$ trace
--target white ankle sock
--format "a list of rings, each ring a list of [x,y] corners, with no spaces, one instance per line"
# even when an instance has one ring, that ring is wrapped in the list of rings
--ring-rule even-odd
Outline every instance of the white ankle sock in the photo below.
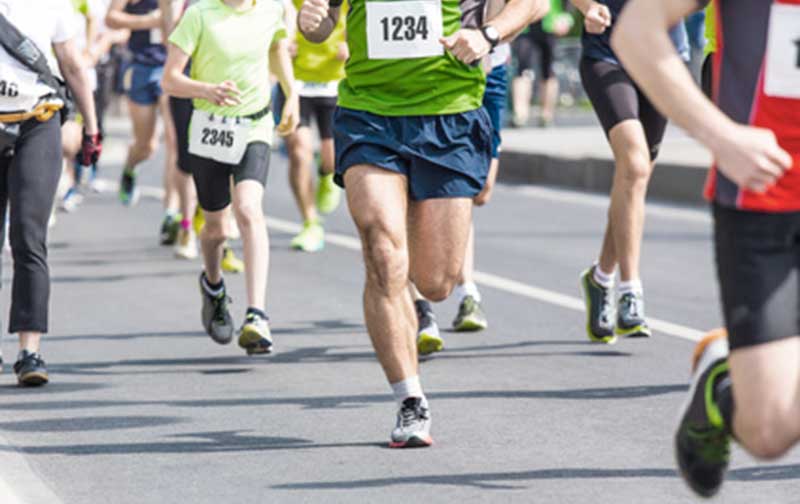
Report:
[[[401,405],[404,400],[410,397],[419,397],[423,399],[423,403],[426,402],[424,393],[423,393],[419,377],[418,375],[406,379],[399,382],[393,383],[391,385],[396,402]]]
[[[640,279],[635,279],[628,281],[621,281],[617,288],[618,295],[622,296],[623,295],[628,293],[643,294],[643,289],[642,284]]]
[[[463,301],[465,297],[472,296],[477,302],[481,302],[481,295],[478,289],[476,284],[473,282],[466,282],[466,283],[457,285],[454,291],[454,293],[459,303]]]
[[[615,272],[607,273],[602,270],[599,264],[595,264],[593,275],[593,278],[597,284],[607,289],[613,287],[614,283]]]

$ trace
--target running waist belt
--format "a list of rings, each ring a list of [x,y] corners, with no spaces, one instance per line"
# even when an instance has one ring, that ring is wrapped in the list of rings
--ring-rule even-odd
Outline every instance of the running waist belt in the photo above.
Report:
[[[257,121],[262,118],[269,114],[271,109],[269,104],[265,107],[259,111],[250,115],[242,116],[244,119],[248,119],[253,121]]]

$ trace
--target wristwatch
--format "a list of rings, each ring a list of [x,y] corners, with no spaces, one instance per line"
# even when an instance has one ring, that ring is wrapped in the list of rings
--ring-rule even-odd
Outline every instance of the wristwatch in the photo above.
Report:
[[[500,40],[500,35],[496,28],[490,25],[484,25],[480,30],[484,37],[490,44],[493,50],[497,46]]]

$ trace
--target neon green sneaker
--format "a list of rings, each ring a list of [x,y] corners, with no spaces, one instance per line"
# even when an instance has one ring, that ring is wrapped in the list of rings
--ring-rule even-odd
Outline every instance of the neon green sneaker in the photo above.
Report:
[[[320,213],[326,215],[335,211],[339,206],[341,199],[341,188],[334,183],[333,174],[320,174],[316,194],[316,206]]]
[[[322,250],[325,244],[324,237],[324,230],[321,224],[316,221],[310,221],[305,223],[302,231],[291,240],[291,249],[307,252],[316,252]]]
[[[221,262],[221,267],[224,272],[233,273],[240,273],[244,271],[245,265],[243,261],[237,257],[234,251],[230,247],[226,246],[223,252],[223,256]]]

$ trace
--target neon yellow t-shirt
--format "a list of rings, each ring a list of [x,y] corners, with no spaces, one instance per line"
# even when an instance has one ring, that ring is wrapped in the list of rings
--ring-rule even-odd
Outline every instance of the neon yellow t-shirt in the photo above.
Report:
[[[245,116],[257,113],[269,106],[271,85],[269,77],[269,49],[274,42],[286,36],[283,7],[278,0],[255,0],[249,9],[238,11],[228,6],[221,0],[201,0],[187,10],[168,40],[192,57],[191,78],[198,81],[217,84],[227,80],[235,82],[240,92],[240,104],[228,107],[219,106],[202,99],[194,99],[195,109],[227,117]],[[270,113],[253,124],[248,142],[261,141],[271,144],[274,123]]]
[[[716,14],[714,4],[710,2],[705,11],[705,32],[706,44],[704,50],[704,54],[707,55],[716,51],[717,47],[716,32]]]
[[[338,81],[345,77],[345,61],[338,59],[339,45],[346,42],[345,20],[347,13],[347,3],[342,3],[339,20],[330,36],[323,42],[319,44],[310,42],[297,30],[296,36],[297,50],[297,55],[294,60],[293,64],[295,76],[299,80],[307,82],[324,83]],[[294,6],[299,10],[304,0],[293,0]]]

